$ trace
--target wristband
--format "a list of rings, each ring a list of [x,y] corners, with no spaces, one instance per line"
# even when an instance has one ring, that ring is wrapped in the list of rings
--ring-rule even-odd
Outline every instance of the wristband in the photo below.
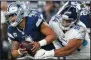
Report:
[[[40,41],[39,42],[40,46],[44,46],[47,45],[47,41],[44,39]]]
[[[19,48],[18,51],[19,55],[23,55],[23,54],[20,50]]]

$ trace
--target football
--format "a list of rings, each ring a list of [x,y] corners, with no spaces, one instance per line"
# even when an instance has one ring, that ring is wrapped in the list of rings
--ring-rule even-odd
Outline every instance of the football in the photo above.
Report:
[[[32,43],[28,41],[22,41],[21,44],[21,48],[27,48],[25,49],[29,52],[27,53],[30,54],[32,56],[34,56],[34,53],[30,50],[34,47],[28,43]]]

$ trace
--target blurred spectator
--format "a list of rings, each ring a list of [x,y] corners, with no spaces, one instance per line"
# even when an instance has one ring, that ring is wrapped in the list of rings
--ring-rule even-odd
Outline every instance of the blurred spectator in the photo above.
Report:
[[[45,1],[38,1],[37,8],[38,6],[38,11],[42,12],[44,7],[46,3]]]
[[[8,45],[7,44],[8,39],[7,38],[7,26],[6,21],[5,14],[7,7],[7,2],[3,1],[1,1],[1,30],[0,28],[1,34],[1,38],[0,42],[1,46],[0,44],[1,52],[0,54],[2,54],[0,59],[8,59],[8,52],[6,50]]]
[[[45,4],[43,12],[42,12],[45,19],[48,24],[49,22],[49,21],[53,15],[57,12],[57,10],[56,6],[53,1],[46,1],[46,4]]]
[[[7,38],[7,33],[6,35],[7,31],[7,27],[5,15],[6,10],[7,6],[7,2],[1,2],[1,40],[6,40]]]

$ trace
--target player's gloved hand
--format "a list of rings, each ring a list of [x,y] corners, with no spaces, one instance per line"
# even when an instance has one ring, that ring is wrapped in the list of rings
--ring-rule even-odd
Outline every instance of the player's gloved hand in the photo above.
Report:
[[[40,45],[38,42],[32,42],[34,43],[29,43],[33,45],[33,46],[32,50],[31,48],[32,52],[36,52],[38,49],[39,51]]]
[[[26,55],[28,51],[27,52],[26,48],[21,48],[21,46],[20,44],[18,51],[19,54],[22,55]]]
[[[54,57],[54,50],[47,51],[43,49],[41,49],[37,51],[34,57],[36,58],[34,59],[42,59],[50,57]]]

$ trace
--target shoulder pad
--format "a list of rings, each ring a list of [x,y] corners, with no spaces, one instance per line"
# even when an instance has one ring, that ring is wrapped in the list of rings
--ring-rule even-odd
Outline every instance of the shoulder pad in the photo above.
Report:
[[[58,22],[60,22],[58,21],[62,18],[61,17],[60,15],[56,15],[52,17],[51,20],[51,21]]]
[[[81,32],[86,32],[86,28],[80,25],[77,25],[71,28],[77,31],[83,33]]]
[[[8,27],[8,32],[12,32],[16,30],[16,28],[11,26]]]
[[[68,40],[70,40],[74,38],[83,40],[84,38],[85,40],[86,32],[86,31],[84,27],[82,26],[78,25],[73,27],[65,34],[65,39]]]
[[[37,16],[41,14],[38,10],[34,9],[32,10],[31,10],[28,16],[30,17],[35,16]]]

